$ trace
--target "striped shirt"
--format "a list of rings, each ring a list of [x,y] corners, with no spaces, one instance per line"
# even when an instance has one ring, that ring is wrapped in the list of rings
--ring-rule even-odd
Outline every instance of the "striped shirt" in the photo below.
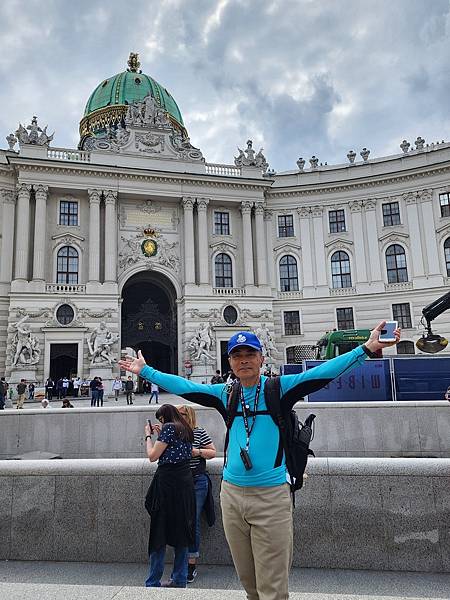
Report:
[[[192,447],[198,449],[204,448],[213,442],[204,428],[198,427],[193,428],[194,440]],[[198,456],[190,458],[190,467],[194,472],[198,470],[204,473],[206,460]],[[203,468],[199,469],[201,462]]]

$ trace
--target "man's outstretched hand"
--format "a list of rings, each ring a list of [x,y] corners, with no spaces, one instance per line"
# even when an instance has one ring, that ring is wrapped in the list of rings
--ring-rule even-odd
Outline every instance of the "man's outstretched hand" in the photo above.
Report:
[[[365,345],[371,352],[375,352],[380,349],[395,345],[399,342],[401,336],[401,332],[398,327],[395,331],[394,329],[395,341],[389,342],[383,342],[378,339],[386,323],[387,322],[383,320],[372,330],[369,339],[365,344]]]
[[[123,359],[118,362],[119,366],[127,371],[131,372],[137,375],[139,375],[144,366],[146,366],[146,363],[141,351],[139,349],[137,358],[134,358],[128,355]]]

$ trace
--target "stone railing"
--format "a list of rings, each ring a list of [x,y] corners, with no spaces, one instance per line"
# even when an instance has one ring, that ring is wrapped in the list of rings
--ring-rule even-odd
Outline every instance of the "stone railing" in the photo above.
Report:
[[[236,288],[227,287],[223,288],[213,288],[213,295],[224,296],[245,296],[246,292],[245,288]]]
[[[412,290],[413,288],[413,282],[409,281],[406,282],[386,284],[385,285],[385,291],[388,292],[394,292],[406,290]]]
[[[57,148],[49,148],[47,151],[47,156],[49,159],[66,161],[79,162],[90,162],[90,153],[87,151],[73,150],[69,149]]]
[[[302,299],[303,297],[303,292],[301,291],[289,291],[281,292],[283,291],[278,291],[277,297],[281,300],[298,299]]]
[[[211,164],[206,163],[206,170],[207,174],[214,175],[226,176],[239,177],[241,176],[241,168],[232,165],[218,164]]]
[[[330,296],[334,297],[339,296],[348,296],[356,294],[356,287],[347,287],[343,288],[330,288]]]
[[[82,294],[86,294],[86,285],[82,284],[63,284],[53,283],[51,284],[46,284],[46,293],[61,293]]]

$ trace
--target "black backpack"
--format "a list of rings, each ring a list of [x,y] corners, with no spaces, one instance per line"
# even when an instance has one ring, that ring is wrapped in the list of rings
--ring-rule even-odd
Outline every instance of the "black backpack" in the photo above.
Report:
[[[269,414],[279,429],[280,434],[279,443],[274,468],[279,467],[285,454],[286,465],[291,481],[290,485],[292,494],[303,486],[303,477],[307,462],[309,456],[315,456],[313,451],[308,447],[313,435],[313,422],[316,417],[314,414],[310,414],[303,424],[298,420],[296,412],[291,408],[292,404],[288,402],[281,402],[280,377],[273,377],[266,380],[264,390],[267,411],[257,411],[257,414]],[[240,383],[234,384],[228,397],[227,414],[225,421],[227,429],[224,448],[224,461],[226,461],[226,456],[229,439],[229,433],[235,417],[242,414],[238,409],[240,389]]]

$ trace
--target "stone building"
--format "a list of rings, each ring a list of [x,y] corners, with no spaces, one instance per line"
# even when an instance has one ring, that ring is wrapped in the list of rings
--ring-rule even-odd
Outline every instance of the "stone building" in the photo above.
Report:
[[[253,329],[264,339],[268,362],[275,367],[308,352],[324,332],[334,328],[369,328],[380,318],[397,318],[405,331],[398,352],[412,352],[422,329],[419,322],[422,308],[448,290],[450,278],[450,143],[426,144],[420,136],[412,145],[404,141],[399,155],[371,159],[369,150],[350,151],[343,165],[322,165],[317,158],[293,160],[293,171],[273,173],[263,154],[246,141],[232,164],[210,164],[191,143],[178,106],[167,90],[140,70],[137,55],[130,55],[127,70],[101,82],[89,98],[80,126],[79,149],[64,149],[53,146],[53,137],[35,119],[7,137],[9,149],[0,151],[0,371],[13,381],[23,377],[41,382],[48,376],[102,374],[107,380],[117,371],[116,360],[122,348],[142,349],[149,363],[164,370],[204,378],[225,365],[226,341],[236,330]],[[450,313],[435,320],[433,329],[450,337]]]

